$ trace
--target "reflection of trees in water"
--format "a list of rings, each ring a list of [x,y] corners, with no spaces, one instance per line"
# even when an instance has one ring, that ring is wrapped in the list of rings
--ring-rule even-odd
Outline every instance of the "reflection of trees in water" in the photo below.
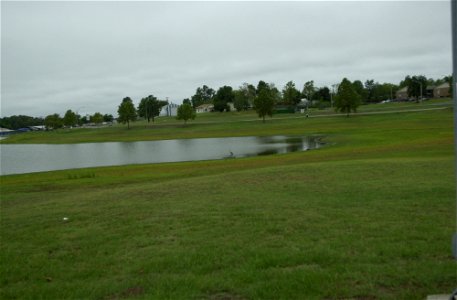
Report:
[[[304,140],[308,140],[308,138],[304,137],[306,138],[294,137],[290,137],[286,139],[285,142],[289,144],[303,144]]]
[[[286,147],[286,153],[295,152],[299,151],[306,150],[306,147],[303,147],[303,143],[297,144],[299,143],[294,143],[296,144],[291,144]]]
[[[272,149],[268,149],[258,153],[257,155],[260,156],[270,155],[274,154],[278,154],[280,150],[276,149],[270,148]]]
[[[302,151],[306,151],[312,149],[316,149],[320,147],[323,143],[321,141],[321,137],[316,136],[312,137],[290,137],[276,136],[274,137],[263,137],[261,138],[264,145],[277,145],[279,148],[269,148],[258,153],[259,156],[276,154],[283,153],[288,153]]]

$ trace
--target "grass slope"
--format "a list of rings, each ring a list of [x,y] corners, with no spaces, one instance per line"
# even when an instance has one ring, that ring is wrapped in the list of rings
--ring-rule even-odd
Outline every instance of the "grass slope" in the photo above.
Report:
[[[452,113],[449,109],[439,111],[335,118],[274,120],[262,126],[255,123],[231,124],[241,127],[235,131],[252,134],[287,134],[326,133],[329,146],[319,150],[292,154],[231,160],[99,168],[5,176],[1,177],[1,299],[8,299],[274,299],[422,299],[428,294],[451,292],[456,282],[455,263],[450,253],[450,239],[455,229],[455,188]],[[213,126],[203,124],[177,130],[183,133],[212,131]],[[222,129],[228,124],[215,124]]]

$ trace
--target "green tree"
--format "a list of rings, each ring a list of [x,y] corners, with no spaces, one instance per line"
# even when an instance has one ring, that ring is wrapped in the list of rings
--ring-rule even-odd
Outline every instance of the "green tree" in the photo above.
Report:
[[[257,95],[264,89],[268,89],[270,88],[268,84],[264,81],[260,80],[256,88],[256,95]]]
[[[367,95],[367,93],[362,82],[359,80],[355,80],[352,84],[355,92],[360,96],[362,101],[366,101]]]
[[[235,97],[233,91],[232,87],[228,86],[224,86],[219,88],[214,97],[213,100],[214,107],[215,111],[223,112],[224,110],[228,111],[231,109],[230,108],[227,103],[233,102]]]
[[[0,118],[0,127],[11,129],[13,130],[29,126],[33,126],[42,125],[44,124],[44,119],[42,118],[37,118],[29,116],[21,115],[12,115],[14,116]]]
[[[308,100],[312,100],[314,96],[315,93],[314,82],[313,80],[306,82],[304,85],[302,93],[304,97]]]
[[[377,84],[375,90],[374,88],[373,97],[374,101],[379,102],[384,101],[382,100],[392,99],[393,96],[397,89],[396,85],[388,83],[385,83],[381,84]]]
[[[234,106],[237,111],[246,110],[250,108],[253,105],[256,93],[256,90],[254,86],[250,84],[246,83],[243,84],[243,85],[239,87],[239,89],[234,91]]]
[[[95,115],[90,116],[90,122],[97,124],[99,124],[103,122],[103,115],[101,113],[97,112],[95,113],[93,114]]]
[[[113,122],[114,118],[111,114],[107,114],[103,115],[103,122]]]
[[[300,102],[300,100],[301,96],[299,91],[295,88],[295,85],[293,81],[288,81],[290,82],[287,82],[282,91],[282,98],[284,103],[287,104],[291,105],[295,105]]]
[[[405,78],[405,82],[407,87],[408,87],[408,96],[411,97],[415,98],[417,102],[419,101],[420,97],[426,95],[427,79],[425,76],[421,75],[414,75],[414,76]]]
[[[63,125],[63,121],[61,117],[57,113],[55,114],[49,115],[45,117],[44,122],[45,125],[47,129],[57,129],[62,127]]]
[[[263,123],[265,123],[265,116],[272,116],[274,107],[276,103],[277,95],[277,88],[276,91],[274,89],[267,85],[266,87],[262,87],[256,97],[254,103],[254,107],[259,117],[263,119]]]
[[[281,93],[275,85],[274,83],[270,83],[267,85],[270,90],[271,90],[272,96],[274,100],[275,104],[279,103],[283,101],[282,99],[282,95]]]
[[[178,107],[177,112],[177,119],[180,120],[184,120],[185,125],[186,124],[188,120],[193,119],[191,120],[195,119],[196,115],[195,111],[191,105],[187,103],[184,103]]]
[[[76,125],[78,123],[78,119],[76,113],[75,113],[71,110],[67,110],[63,118],[63,124],[68,127],[72,127]]]
[[[127,97],[125,97],[122,101],[118,108],[118,121],[121,123],[125,124],[127,123],[129,130],[129,125],[131,121],[135,121],[137,117],[137,114],[131,98]]]
[[[328,87],[323,87],[321,88],[320,88],[316,91],[315,98],[322,101],[326,101],[330,102],[331,99],[330,95],[330,91]]]
[[[161,108],[166,105],[168,104],[168,102],[159,100],[155,97],[152,95],[147,96],[149,97],[142,98],[138,107],[138,116],[143,117],[148,120],[148,124],[152,119],[152,122],[154,122],[154,118],[158,116],[159,116]]]
[[[367,102],[373,102],[374,100],[374,94],[377,83],[372,79],[370,80],[366,80],[365,85],[365,93],[366,97],[365,97]]]
[[[138,117],[147,119],[149,124],[150,119],[149,114],[150,114],[148,105],[149,100],[147,97],[141,99],[137,109]]]
[[[80,118],[80,123],[81,125],[89,123],[89,120],[90,116],[88,119],[88,116],[84,116]]]
[[[354,90],[352,83],[346,78],[344,78],[338,88],[338,92],[336,96],[335,102],[335,106],[336,110],[347,114],[348,118],[350,112],[356,112],[357,108],[360,104],[360,97]]]
[[[407,75],[404,80],[403,79],[400,83],[400,87],[407,87],[408,93],[408,97],[410,97],[415,98],[417,102],[418,101],[420,96],[426,94],[427,80],[426,76],[420,75],[419,76],[415,75],[413,76]]]
[[[207,87],[209,86],[203,85],[204,86],[200,88],[197,88],[195,95],[191,96],[191,100],[193,107],[193,108],[197,108],[199,106],[203,104],[207,104],[212,103],[215,93],[214,89]]]
[[[238,89],[233,92],[234,94],[234,106],[237,111],[247,110],[249,106],[249,102],[246,96],[243,92],[243,91]]]

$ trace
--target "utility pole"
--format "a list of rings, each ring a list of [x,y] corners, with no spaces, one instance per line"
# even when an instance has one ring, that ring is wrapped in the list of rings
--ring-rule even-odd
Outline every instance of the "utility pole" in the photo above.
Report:
[[[422,82],[420,82],[420,97],[421,101],[423,97],[423,92],[422,91],[423,87],[422,86]]]
[[[331,104],[331,108],[333,108],[333,86],[331,92],[330,90]]]
[[[335,87],[339,86],[337,85],[339,84],[332,84],[331,100],[331,106],[333,109],[333,99],[332,95],[333,93],[333,97],[335,93]]]
[[[454,132],[455,154],[457,158],[457,77],[457,18],[457,0],[451,0],[451,15],[452,37],[452,50],[453,60],[453,79],[452,83],[453,87],[452,89],[453,93],[454,110]],[[455,233],[453,239],[453,255],[457,260],[457,233]],[[456,173],[457,171],[457,159],[456,161]],[[454,294],[457,294],[457,290]],[[457,172],[456,177],[457,179]],[[457,193],[456,198],[457,200]]]

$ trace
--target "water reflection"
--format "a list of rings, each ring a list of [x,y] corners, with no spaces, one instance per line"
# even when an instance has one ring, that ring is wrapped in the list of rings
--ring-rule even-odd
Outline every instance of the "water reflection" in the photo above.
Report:
[[[301,151],[319,148],[322,144],[319,137],[275,136],[268,137],[240,137],[170,140],[141,142],[93,143],[57,145],[42,144],[32,145],[16,145],[0,144],[1,153],[0,168],[2,175],[20,173],[103,166],[135,164],[206,160],[234,158],[278,154]]]

